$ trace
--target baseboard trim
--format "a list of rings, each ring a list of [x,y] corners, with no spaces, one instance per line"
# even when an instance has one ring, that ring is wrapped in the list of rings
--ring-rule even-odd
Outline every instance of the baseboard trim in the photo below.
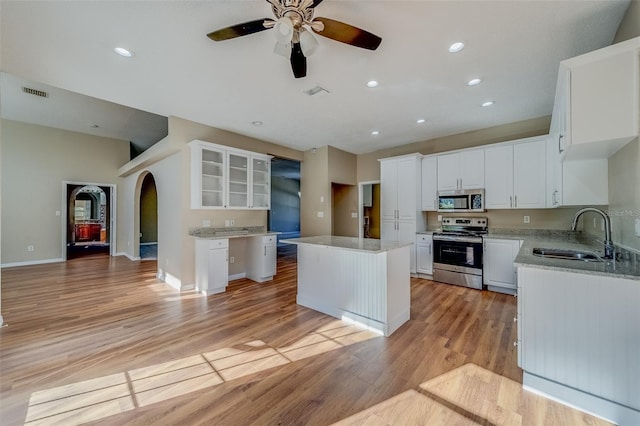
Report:
[[[125,252],[119,252],[114,255],[116,256],[124,256],[128,258],[129,260],[134,261],[139,261],[142,259],[139,257],[131,256],[131,255]]]
[[[229,274],[228,281],[232,281],[234,280],[246,278],[246,273],[241,273],[237,274],[230,275]]]
[[[14,262],[0,264],[0,268],[6,268],[23,266],[27,266],[43,264],[55,263],[64,262],[65,260],[61,258],[56,258],[52,259],[47,259],[30,261]]]

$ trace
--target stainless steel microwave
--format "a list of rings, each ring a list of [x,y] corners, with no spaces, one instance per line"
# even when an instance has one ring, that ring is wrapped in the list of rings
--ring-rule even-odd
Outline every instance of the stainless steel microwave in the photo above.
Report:
[[[484,189],[474,189],[472,190],[462,190],[440,191],[438,193],[438,212],[485,212],[485,204]]]

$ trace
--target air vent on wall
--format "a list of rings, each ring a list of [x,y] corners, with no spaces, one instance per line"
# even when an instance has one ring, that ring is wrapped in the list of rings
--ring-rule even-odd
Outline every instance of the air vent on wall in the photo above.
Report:
[[[23,92],[29,94],[36,96],[47,98],[48,98],[48,93],[44,91],[34,89],[26,87],[22,87]]]

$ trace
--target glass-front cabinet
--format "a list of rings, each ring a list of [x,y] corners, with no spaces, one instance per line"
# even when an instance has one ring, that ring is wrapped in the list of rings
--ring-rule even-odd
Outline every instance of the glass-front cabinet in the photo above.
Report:
[[[196,140],[191,143],[191,209],[270,209],[270,156],[266,155]]]
[[[270,209],[270,160],[268,159],[257,157],[252,157],[252,200],[251,207],[261,209]]]
[[[245,208],[250,207],[249,200],[249,156],[243,154],[228,152],[228,205],[227,203],[228,208]]]

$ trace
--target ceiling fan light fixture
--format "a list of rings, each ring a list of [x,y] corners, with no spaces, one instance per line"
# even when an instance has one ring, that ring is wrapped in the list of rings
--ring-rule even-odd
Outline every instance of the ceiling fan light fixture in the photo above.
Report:
[[[286,42],[284,43],[277,41],[274,47],[274,53],[275,53],[288,59],[291,55],[291,51],[292,47],[291,42]]]
[[[294,28],[293,23],[291,19],[287,17],[282,17],[277,20],[274,26],[275,34],[276,38],[279,43],[289,43],[292,41],[294,33]]]
[[[302,29],[299,36],[301,49],[305,57],[311,56],[317,49],[319,45],[315,37],[308,31]]]
[[[125,57],[133,57],[134,55],[132,52],[122,47],[115,47],[114,50],[118,55]]]

